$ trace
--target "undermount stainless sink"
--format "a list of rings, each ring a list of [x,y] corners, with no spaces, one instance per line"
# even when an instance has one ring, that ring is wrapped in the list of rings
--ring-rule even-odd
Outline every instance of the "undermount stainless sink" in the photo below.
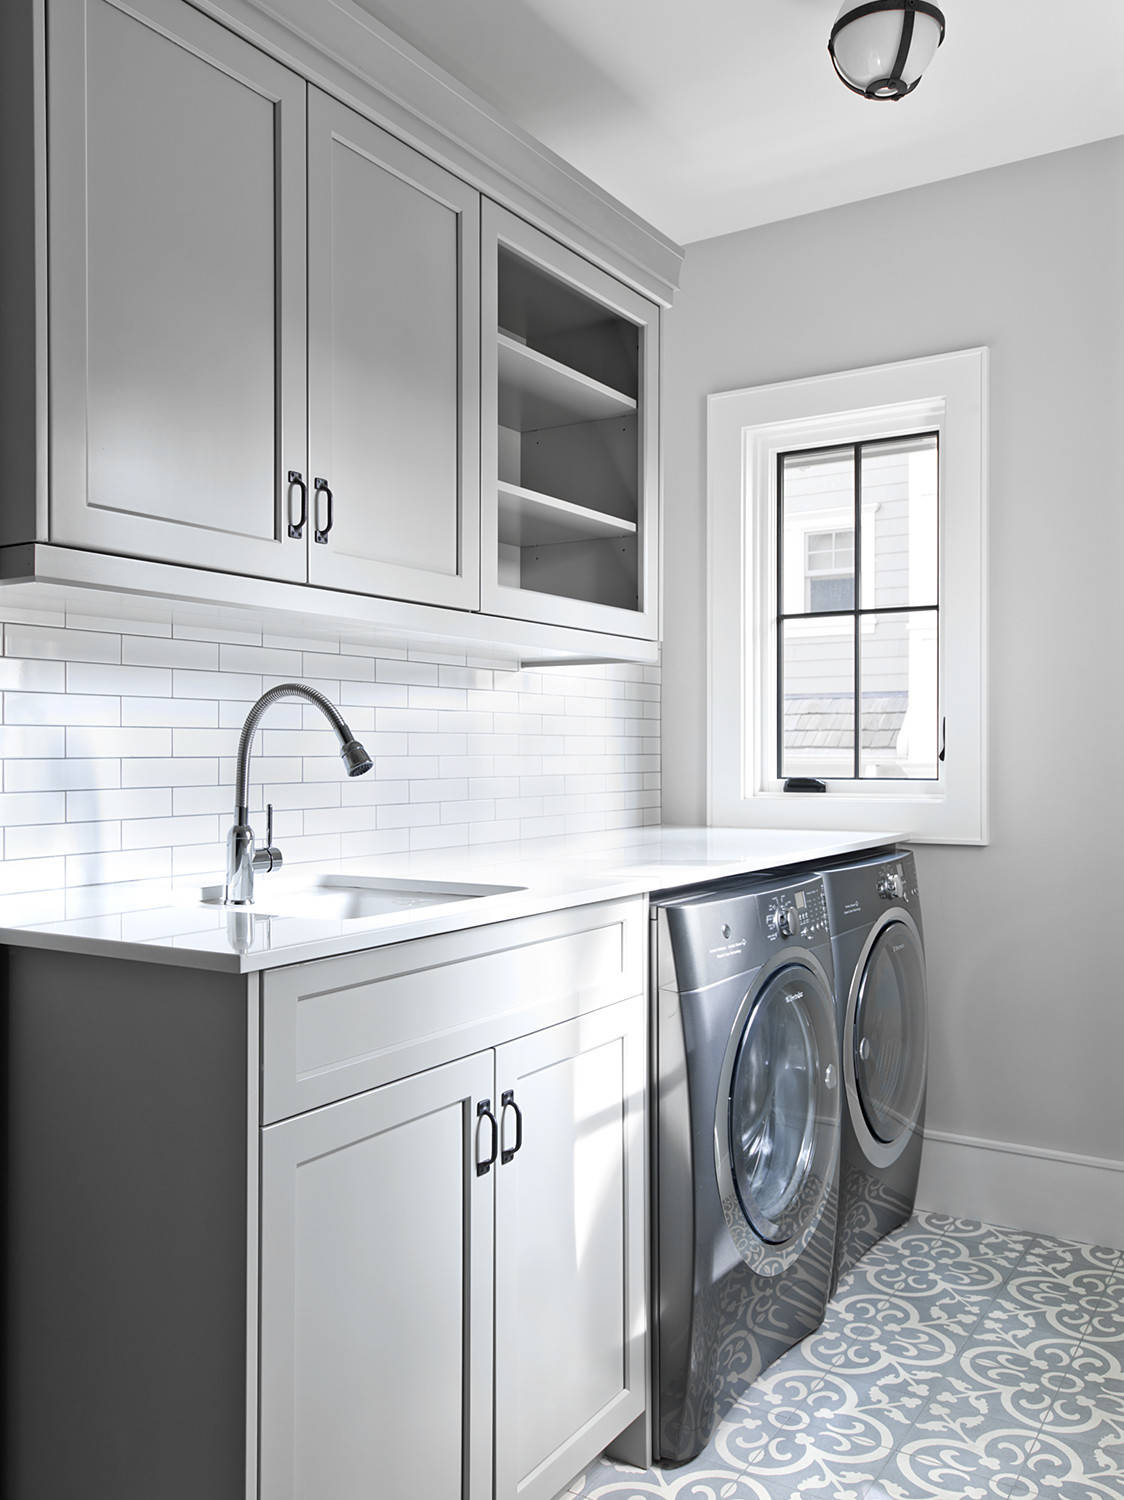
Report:
[[[246,911],[259,916],[304,917],[312,919],[343,921],[365,919],[423,907],[442,905],[517,892],[524,887],[482,884],[332,875],[321,875],[301,881],[286,880],[271,884],[267,877],[260,883],[257,901],[251,906],[228,908]],[[200,894],[203,905],[224,907],[224,885],[204,887]]]

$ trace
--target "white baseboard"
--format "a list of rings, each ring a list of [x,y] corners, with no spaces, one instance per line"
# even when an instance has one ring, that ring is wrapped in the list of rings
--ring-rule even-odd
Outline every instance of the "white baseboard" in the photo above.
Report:
[[[917,1201],[917,1207],[1095,1244],[1124,1248],[1124,1161],[1079,1156],[1008,1143],[926,1131]]]

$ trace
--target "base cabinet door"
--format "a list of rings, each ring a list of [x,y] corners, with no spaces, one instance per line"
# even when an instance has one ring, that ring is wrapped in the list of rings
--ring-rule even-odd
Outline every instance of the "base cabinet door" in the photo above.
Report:
[[[478,1174],[475,1162],[492,1154],[492,1125],[476,1108],[492,1094],[493,1054],[487,1051],[268,1127],[262,1132],[261,1500],[358,1500],[359,1496],[426,1496],[428,1500],[492,1500],[491,1418],[493,1170]]]
[[[309,444],[313,486],[313,534],[309,550],[309,581],[334,588],[473,610],[479,603],[479,194],[473,189],[354,112],[312,88],[309,97]]]
[[[528,1036],[497,1049],[496,1095],[501,1118],[501,1155],[496,1184],[496,1333],[495,1378],[496,1500],[550,1500],[644,1409],[646,1399],[644,1166],[645,1006],[638,997]]]
[[[67,0],[48,6],[50,541],[63,545],[292,581],[305,580],[307,542],[300,522],[307,451],[305,81],[181,0]]]

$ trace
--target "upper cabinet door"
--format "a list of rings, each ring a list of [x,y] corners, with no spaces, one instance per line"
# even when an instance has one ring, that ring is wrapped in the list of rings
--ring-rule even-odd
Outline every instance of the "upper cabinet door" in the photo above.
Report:
[[[362,593],[476,609],[479,591],[479,197],[469,187],[344,106],[311,89],[309,103],[309,431],[314,536],[309,549],[310,581]]]
[[[300,485],[288,477],[306,470],[305,82],[179,0],[71,0],[48,6],[50,281],[50,535],[53,542],[291,581],[306,577],[306,540],[289,534],[301,517]]]
[[[650,639],[657,637],[658,385],[659,307],[513,214],[486,201],[482,235],[482,608],[489,613]]]

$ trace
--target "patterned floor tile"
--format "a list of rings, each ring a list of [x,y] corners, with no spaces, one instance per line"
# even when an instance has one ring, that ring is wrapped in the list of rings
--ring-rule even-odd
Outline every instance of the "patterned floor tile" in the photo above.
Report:
[[[771,1500],[844,1500],[864,1500],[892,1451],[883,1449],[862,1456],[852,1455],[844,1459],[817,1451],[808,1455],[804,1464],[787,1472],[774,1468],[767,1470],[749,1470],[745,1478],[761,1486],[761,1492]]]
[[[1092,1317],[1092,1308],[1077,1309],[1077,1298],[1070,1305],[1063,1301],[1054,1306],[1044,1306],[1022,1296],[1011,1281],[1000,1296],[993,1300],[973,1332],[973,1343],[1005,1344],[1029,1349],[1050,1340],[1074,1348],[1079,1345]]]
[[[1118,1272],[1109,1280],[1104,1297],[1096,1304],[1082,1338],[1082,1344],[1095,1344],[1112,1354],[1120,1365],[1124,1367],[1124,1273]]]
[[[867,1500],[964,1500],[1005,1500],[1022,1470],[1034,1440],[1034,1430],[1016,1427],[991,1431],[969,1442],[951,1428],[911,1438],[902,1448],[892,1453],[868,1493]]]
[[[924,1417],[918,1421],[913,1436],[946,1426],[969,1441],[991,1430],[1025,1426],[1033,1432],[1042,1424],[1068,1380],[1078,1346],[1057,1339],[1025,1346],[1013,1343],[989,1342],[981,1335],[961,1351],[957,1369],[944,1378]]]
[[[1119,1361],[1110,1350],[1096,1343],[1080,1345],[1070,1366],[1055,1382],[1055,1399],[1043,1422],[1042,1434],[1079,1447],[1103,1462],[1124,1466],[1124,1374]]]
[[[602,1460],[585,1471],[561,1500],[822,1500],[1124,1500],[1124,1257],[1121,1252],[933,1214],[919,1214],[881,1242],[842,1280],[822,1325],[741,1392],[700,1457],[683,1467],[640,1471]]]
[[[825,1369],[844,1368],[856,1374],[892,1366],[937,1369],[951,1363],[964,1336],[962,1322],[930,1314],[929,1304],[924,1301],[859,1290],[835,1297],[820,1329],[806,1339],[801,1347],[810,1362]]]
[[[774,1500],[774,1492],[764,1480],[722,1469],[708,1469],[692,1465],[684,1469],[655,1469],[642,1473],[604,1473],[598,1470],[580,1493],[582,1500],[661,1500]]]
[[[1124,1495],[1124,1469],[1118,1460],[1094,1454],[1054,1434],[1040,1433],[1008,1493],[1008,1500],[1121,1500]]]
[[[987,1260],[993,1265],[1007,1271],[1012,1270],[1026,1252],[1036,1236],[1030,1231],[994,1225],[976,1220],[959,1218],[930,1213],[920,1213],[912,1220],[931,1233],[936,1233],[946,1240],[956,1241],[974,1257]]]

